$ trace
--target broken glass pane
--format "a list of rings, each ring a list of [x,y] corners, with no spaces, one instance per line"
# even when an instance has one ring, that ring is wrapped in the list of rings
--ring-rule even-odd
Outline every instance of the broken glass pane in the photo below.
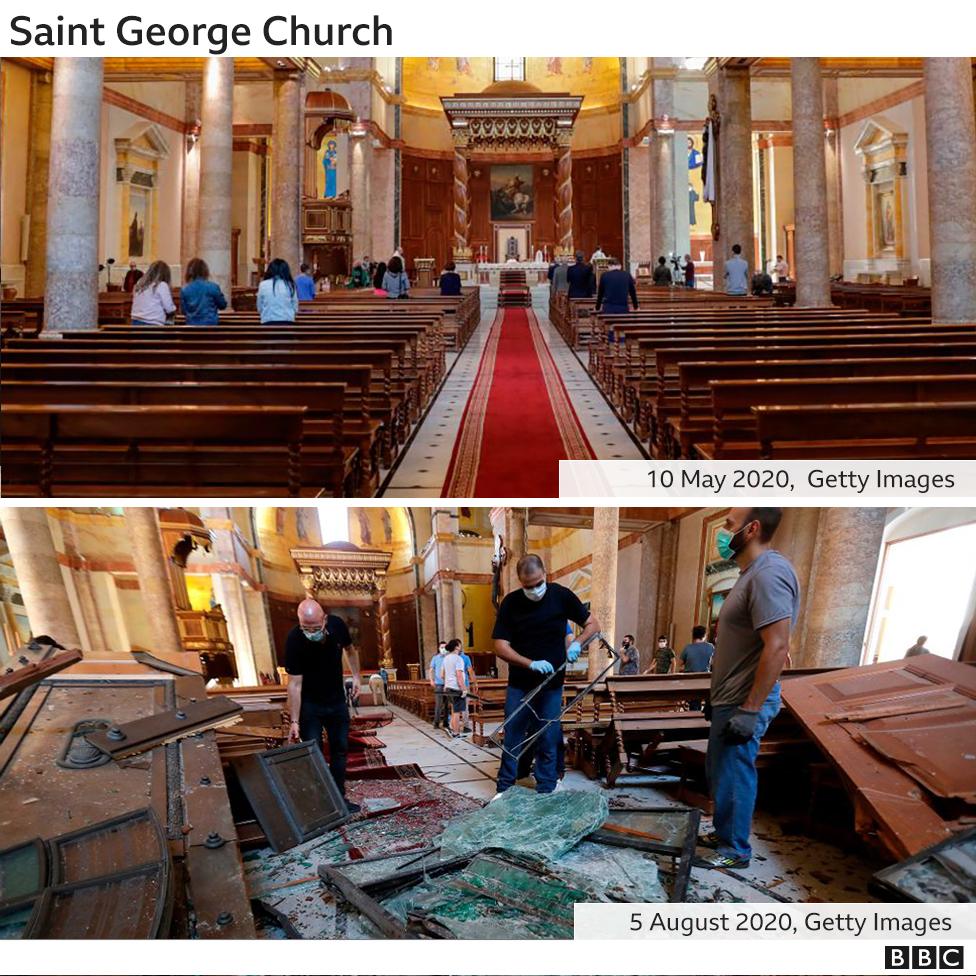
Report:
[[[441,837],[441,847],[445,856],[453,857],[492,848],[553,860],[565,853],[606,821],[609,814],[608,800],[600,791],[564,791],[547,794],[539,794],[516,785],[504,792],[499,799],[447,825]]]

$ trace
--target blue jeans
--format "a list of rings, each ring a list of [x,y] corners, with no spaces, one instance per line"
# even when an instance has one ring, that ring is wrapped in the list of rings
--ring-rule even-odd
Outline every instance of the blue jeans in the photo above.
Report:
[[[542,720],[556,720],[560,715],[562,700],[562,688],[558,686],[538,692],[533,698],[530,706],[521,710],[515,720],[505,726],[504,748],[497,780],[497,791],[502,792],[514,785],[518,775],[518,755],[526,738],[537,726],[531,710],[535,711]],[[535,775],[537,792],[541,794],[551,793],[555,789],[557,781],[557,758],[558,742],[562,735],[561,723],[552,721],[536,740]],[[509,686],[506,693],[505,710],[506,721],[514,713],[531,692]]]
[[[750,740],[741,744],[730,744],[723,736],[724,729],[738,707],[733,705],[715,706],[712,713],[707,756],[707,771],[714,807],[713,828],[720,839],[718,853],[736,858],[751,859],[752,852],[749,840],[757,792],[757,773],[755,764],[761,738],[781,707],[779,682],[777,683],[761,707],[754,734]]]

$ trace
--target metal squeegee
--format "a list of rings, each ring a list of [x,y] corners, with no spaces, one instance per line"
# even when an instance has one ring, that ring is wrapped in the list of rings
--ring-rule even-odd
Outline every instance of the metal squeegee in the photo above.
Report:
[[[607,650],[609,659],[605,668],[567,703],[562,707],[556,718],[543,720],[533,706],[533,700],[554,675],[566,672],[568,661],[555,670],[554,674],[541,683],[529,693],[520,705],[487,737],[487,741],[518,761],[521,757],[547,729],[549,725],[561,722],[563,716],[572,709],[602,681],[620,659],[619,653],[604,637],[602,633],[597,633],[582,645],[581,654],[586,651],[592,641],[598,641]],[[517,751],[509,750],[504,743],[504,735],[501,742],[497,737],[504,733],[506,726],[526,708],[540,726],[525,738]]]

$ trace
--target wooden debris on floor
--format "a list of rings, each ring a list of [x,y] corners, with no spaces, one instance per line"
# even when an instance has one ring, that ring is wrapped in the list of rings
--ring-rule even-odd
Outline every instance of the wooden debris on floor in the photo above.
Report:
[[[976,903],[976,827],[931,847],[910,858],[876,873],[874,881],[883,896],[901,901],[951,903]]]
[[[34,639],[30,644],[18,648],[11,656],[15,664],[4,669],[0,676],[0,700],[15,695],[41,680],[82,661],[81,651],[77,649],[68,650],[47,638]]]
[[[943,841],[976,816],[976,667],[927,654],[896,661],[847,669],[783,682],[783,700],[838,772],[854,803],[856,832],[866,841],[879,843],[890,857],[901,860]]]

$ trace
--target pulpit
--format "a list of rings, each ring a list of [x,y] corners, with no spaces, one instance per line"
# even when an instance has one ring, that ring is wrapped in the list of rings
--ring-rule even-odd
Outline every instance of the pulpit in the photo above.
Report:
[[[415,285],[419,288],[429,288],[433,287],[435,263],[435,259],[430,257],[414,258],[414,267],[416,280]]]
[[[342,617],[348,625],[354,646],[359,650],[361,668],[365,670],[393,667],[388,606],[386,596],[387,572],[392,556],[389,552],[359,548],[353,544],[337,542],[318,547],[303,547],[290,550],[307,596],[319,601],[327,612]]]
[[[205,679],[215,679],[222,684],[230,684],[238,676],[233,646],[228,637],[227,623],[219,604],[207,610],[193,610],[185,579],[187,560],[191,553],[200,547],[209,552],[212,545],[211,534],[198,516],[183,509],[164,509],[159,512],[160,531],[164,550],[168,557],[168,569],[183,650],[199,655]]]

